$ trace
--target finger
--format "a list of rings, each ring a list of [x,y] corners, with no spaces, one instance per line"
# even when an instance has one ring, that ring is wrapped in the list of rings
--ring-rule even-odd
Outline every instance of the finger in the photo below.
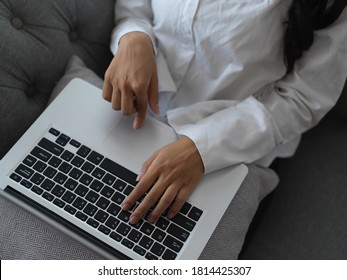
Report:
[[[162,180],[158,180],[155,184],[151,190],[145,197],[143,200],[134,211],[130,218],[129,222],[132,224],[137,223],[141,218],[145,216],[145,215],[150,209],[159,199],[165,191],[167,186],[167,184]]]
[[[121,110],[123,115],[128,116],[134,113],[135,112],[134,101],[134,95],[132,91],[128,89],[126,89],[121,92]]]
[[[144,163],[142,166],[141,170],[136,179],[137,182],[139,182],[146,173],[149,168],[152,164],[153,162],[156,158],[159,153],[159,151],[156,152],[145,162]]]
[[[112,99],[111,101],[112,107],[113,109],[118,111],[121,110],[121,94],[119,90],[115,90],[117,91],[114,91],[112,95]]]
[[[157,205],[148,217],[148,222],[153,223],[157,221],[160,217],[168,208],[173,202],[175,199],[181,186],[176,184],[177,185],[172,185],[166,189],[164,193],[160,199]]]
[[[103,86],[102,97],[106,100],[110,102],[111,102],[112,97],[112,93],[113,89],[112,84],[105,80],[103,84]]]
[[[146,117],[147,109],[147,104],[148,100],[146,96],[146,94],[138,94],[135,103],[136,111],[136,115],[133,126],[135,128],[133,129],[138,129],[142,127]]]
[[[193,190],[193,184],[189,184],[191,185],[186,185],[180,189],[176,196],[174,201],[173,202],[167,215],[168,219],[172,219],[181,209]]]
[[[158,79],[156,74],[155,76],[151,81],[148,91],[148,99],[149,105],[151,109],[154,113],[159,114],[159,104],[158,85]]]

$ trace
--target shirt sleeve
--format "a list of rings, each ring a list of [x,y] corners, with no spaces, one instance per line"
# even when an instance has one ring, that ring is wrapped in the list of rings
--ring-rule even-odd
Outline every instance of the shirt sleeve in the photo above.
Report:
[[[337,21],[326,29],[315,32],[315,40],[313,45],[296,64],[293,72],[285,76],[280,80],[266,87],[262,92],[247,98],[239,102],[231,101],[208,101],[194,104],[188,107],[175,109],[168,112],[169,123],[174,127],[179,134],[188,136],[194,141],[199,151],[205,166],[205,174],[234,164],[254,162],[264,157],[275,149],[289,142],[318,123],[322,118],[334,105],[337,101],[347,77],[347,8]]]
[[[139,32],[143,32],[150,36],[152,42],[154,53],[157,54],[156,43],[155,38],[152,27],[153,14],[150,0],[137,1],[121,0],[117,0],[115,6],[115,27],[112,33],[110,47],[113,54],[117,53],[118,45],[119,41],[121,37],[127,33],[136,31]]]

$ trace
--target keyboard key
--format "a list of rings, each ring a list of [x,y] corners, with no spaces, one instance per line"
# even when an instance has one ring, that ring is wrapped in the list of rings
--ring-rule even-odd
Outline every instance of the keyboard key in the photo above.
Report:
[[[80,183],[74,192],[78,195],[82,197],[84,197],[87,193],[89,189],[85,186],[81,184]]]
[[[180,211],[181,213],[185,215],[188,214],[189,211],[192,206],[190,203],[186,202],[185,202]]]
[[[198,221],[202,215],[203,211],[198,208],[194,206],[189,213],[188,216],[189,217],[195,221]]]
[[[81,167],[85,161],[84,159],[78,156],[75,156],[71,162],[71,164],[72,164],[76,167]]]
[[[93,179],[90,175],[86,174],[83,174],[79,180],[79,182],[80,182],[85,185],[87,186],[91,185],[90,184],[93,180]]]
[[[60,172],[58,172],[54,178],[53,180],[57,183],[63,185],[64,183],[68,178],[66,175]]]
[[[167,230],[168,233],[179,239],[184,242],[185,241],[187,240],[189,236],[189,232],[178,226],[174,224],[171,224]]]
[[[16,168],[15,172],[19,175],[27,179],[29,179],[34,173],[34,171],[30,168],[22,164],[21,164]]]
[[[52,190],[51,193],[56,196],[59,197],[61,197],[65,191],[65,188],[61,187],[60,185],[56,185]]]
[[[67,150],[65,150],[61,156],[61,158],[68,162],[74,157],[74,154],[71,152]]]
[[[125,182],[119,179],[117,179],[113,186],[113,188],[114,188],[120,192],[124,192],[123,191],[127,185]]]
[[[19,183],[26,188],[30,189],[33,185],[34,184],[25,179],[24,179]]]
[[[42,197],[49,201],[53,201],[54,197],[53,195],[47,192],[44,192],[42,195]]]
[[[121,209],[121,207],[113,203],[111,203],[111,205],[107,208],[107,212],[114,216],[116,216],[119,212]]]
[[[93,217],[96,212],[97,212],[98,208],[96,206],[89,203],[88,203],[84,209],[83,210],[84,213],[92,217]]]
[[[74,168],[70,171],[69,176],[76,180],[78,180],[83,173],[82,171],[76,168]]]
[[[76,187],[78,184],[78,182],[70,178],[65,182],[64,186],[70,190],[73,191]]]
[[[77,148],[79,148],[81,145],[81,143],[73,139],[71,139],[70,142],[71,145]]]
[[[121,244],[130,249],[132,249],[134,245],[134,243],[129,240],[125,238],[124,238],[121,243]]]
[[[112,216],[110,216],[106,222],[105,224],[110,228],[112,229],[116,229],[116,228],[120,222],[119,220]]]
[[[45,179],[41,185],[41,187],[47,191],[49,191],[54,187],[55,183],[49,179]]]
[[[141,228],[140,231],[148,235],[151,235],[155,227],[151,224],[147,223],[149,222],[144,222],[144,223]]]
[[[73,215],[75,214],[77,210],[70,205],[66,205],[64,208],[65,211]]]
[[[160,217],[156,223],[156,226],[161,229],[163,230],[167,230],[166,229],[170,223],[170,221],[162,217]]]
[[[110,203],[111,202],[107,199],[103,197],[100,197],[97,202],[96,205],[105,210],[108,206]]]
[[[32,165],[38,160],[30,155],[28,155],[23,161],[23,163],[30,167],[34,166]]]
[[[142,247],[146,249],[150,249],[150,248],[154,242],[154,240],[146,236],[143,236],[140,242],[139,243]]]
[[[85,198],[87,200],[92,203],[95,203],[98,199],[101,196],[92,190],[90,190],[87,194]]]
[[[125,198],[125,195],[122,194],[118,192],[116,192],[111,199],[111,200],[119,205],[121,205],[121,204]]]
[[[107,219],[109,216],[109,214],[102,210],[97,210],[99,211],[95,214],[94,218],[98,221],[102,223],[104,223]]]
[[[40,195],[43,193],[43,190],[39,187],[35,185],[31,188],[31,192],[32,191],[37,194]]]
[[[54,198],[53,204],[54,204],[60,208],[62,208],[66,205],[65,202],[64,202],[61,200],[57,198],[55,200]]]
[[[61,134],[56,140],[55,142],[62,146],[64,146],[69,142],[70,138],[70,137],[64,134]]]
[[[75,216],[79,219],[83,221],[86,221],[88,218],[89,217],[85,214],[79,211],[78,211]]]
[[[14,173],[13,172],[10,176],[10,178],[16,182],[20,182],[22,178],[22,177]]]
[[[94,151],[92,151],[88,157],[87,159],[96,165],[100,165],[99,164],[103,159],[104,157],[100,154]]]
[[[60,156],[63,152],[64,150],[65,149],[60,146],[56,144],[45,138],[42,138],[38,144],[38,146],[39,146],[53,154],[57,156]]]
[[[106,235],[109,235],[111,231],[110,229],[103,225],[100,225],[98,229],[98,230]]]
[[[112,175],[108,173],[107,173],[102,180],[103,182],[110,186],[115,182],[116,178]]]
[[[118,242],[120,242],[121,241],[123,237],[119,234],[115,232],[112,232],[110,235],[111,238]]]
[[[143,234],[138,231],[134,229],[132,229],[128,236],[128,238],[132,241],[136,243],[140,240]]]
[[[174,251],[178,253],[182,248],[183,247],[183,243],[169,235],[165,238],[165,239],[163,243],[165,245]]]
[[[156,255],[150,252],[147,252],[147,254],[145,256],[146,259],[151,260],[158,260],[158,257],[156,256],[154,256]]]
[[[71,204],[76,197],[77,196],[73,193],[69,191],[65,191],[67,192],[62,196],[62,200],[70,204]]]
[[[51,178],[52,178],[56,175],[57,171],[57,170],[50,166],[49,165],[43,173],[46,177]]]
[[[82,210],[87,203],[87,201],[79,197],[77,197],[73,203],[73,206],[80,210]]]
[[[110,198],[113,194],[115,191],[115,190],[110,187],[106,186],[102,189],[101,193],[102,195],[108,198]]]
[[[30,181],[37,185],[40,185],[45,178],[43,175],[36,173],[31,177]]]
[[[126,211],[121,211],[118,216],[119,219],[127,223],[129,220],[131,213]]]
[[[166,234],[165,232],[159,229],[155,229],[155,230],[152,235],[152,239],[153,238],[158,241],[161,242],[163,242],[161,241],[165,238]]]
[[[102,179],[106,172],[101,169],[97,167],[92,173],[92,176],[100,180]]]
[[[132,184],[132,185],[136,185],[136,179],[137,175],[129,170],[123,167],[118,164],[107,158],[105,158],[100,165],[100,167],[104,169],[114,175]]]
[[[174,252],[168,249],[167,249],[163,255],[162,258],[165,260],[175,260],[177,256],[178,255]]]
[[[194,221],[184,216],[180,213],[178,213],[175,217],[170,220],[175,223],[189,231],[192,231],[196,224]]]
[[[87,225],[88,224],[94,228],[97,228],[99,226],[99,222],[98,222],[91,218],[90,217],[87,221]]]
[[[135,188],[131,186],[132,185],[127,185],[127,186],[123,192],[127,197],[133,190]]]
[[[90,186],[90,188],[97,192],[101,192],[100,191],[103,187],[105,185],[101,182],[97,180],[93,180],[93,181]]]
[[[137,245],[136,245],[133,250],[133,251],[142,256],[144,256],[146,252],[146,250],[141,247]]]
[[[82,145],[77,152],[77,154],[83,158],[86,158],[89,153],[90,153],[91,149],[83,145]]]
[[[55,156],[53,156],[48,162],[49,166],[50,164],[51,166],[56,168],[61,164],[62,160]]]
[[[150,251],[159,257],[162,255],[165,249],[166,248],[162,245],[156,242],[152,247]]]
[[[48,152],[39,147],[35,147],[32,151],[31,154],[35,156],[37,158],[45,162],[46,162],[53,156]]]
[[[40,173],[44,171],[47,166],[47,164],[43,163],[45,162],[39,161],[38,162],[37,161],[33,167],[33,169]]]
[[[87,173],[91,173],[95,167],[95,165],[93,165],[93,164],[89,162],[85,162],[82,167],[81,169]]]
[[[72,165],[68,164],[70,163],[64,162],[59,166],[59,168],[58,169],[62,172],[66,174],[70,172],[69,171],[72,169]]]
[[[132,228],[128,225],[124,223],[120,223],[120,224],[116,230],[119,233],[124,236],[126,236],[129,232],[131,229]]]
[[[57,136],[61,133],[59,131],[53,128],[51,128],[49,129],[49,133],[50,133],[55,136]]]

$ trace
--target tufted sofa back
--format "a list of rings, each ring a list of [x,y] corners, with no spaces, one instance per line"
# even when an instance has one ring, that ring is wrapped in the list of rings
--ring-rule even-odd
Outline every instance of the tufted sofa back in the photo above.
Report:
[[[63,74],[67,62],[72,55],[76,54],[82,58],[86,65],[102,77],[110,61],[112,56],[109,50],[110,34],[114,24],[114,0],[0,0],[0,159],[45,108],[50,94],[56,83]]]

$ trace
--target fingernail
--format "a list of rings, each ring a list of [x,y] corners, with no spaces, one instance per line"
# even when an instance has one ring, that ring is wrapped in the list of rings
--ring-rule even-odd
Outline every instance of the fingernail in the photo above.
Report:
[[[136,224],[138,222],[139,218],[134,214],[132,214],[129,219],[129,223],[132,224]]]
[[[155,216],[149,215],[148,220],[149,223],[155,223],[157,219],[156,218]]]
[[[143,174],[141,173],[143,172],[140,172],[137,177],[136,180],[136,182],[139,182]]]
[[[123,202],[121,206],[123,211],[126,211],[130,209],[130,204],[126,202]]]

